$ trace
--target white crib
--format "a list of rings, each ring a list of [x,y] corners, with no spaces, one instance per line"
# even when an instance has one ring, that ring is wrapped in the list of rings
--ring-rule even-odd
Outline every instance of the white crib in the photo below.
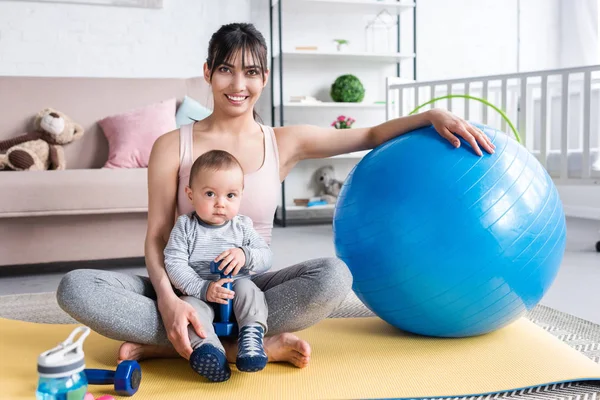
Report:
[[[505,116],[511,121],[521,138],[521,142],[544,166],[557,185],[598,185],[600,181],[600,65],[573,68],[432,81],[410,81],[400,78],[388,78],[386,84],[386,119],[406,115],[433,99],[450,95],[466,95],[486,100],[504,112]],[[500,129],[508,134],[514,134],[503,116],[491,107],[472,99],[459,97],[442,99],[424,107],[420,111],[433,107],[443,107],[468,120],[475,121]],[[596,250],[600,252],[600,242],[596,242]]]

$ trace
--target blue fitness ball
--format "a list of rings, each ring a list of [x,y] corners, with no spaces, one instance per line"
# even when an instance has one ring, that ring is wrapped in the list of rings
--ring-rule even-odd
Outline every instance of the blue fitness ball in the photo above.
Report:
[[[561,202],[555,186],[543,167],[527,149],[503,132],[477,124],[496,146],[495,153],[478,157],[465,141],[456,150],[431,127],[416,130],[386,142],[366,155],[353,169],[343,185],[335,210],[333,226],[336,255],[347,264],[353,275],[353,290],[365,305],[381,318],[399,329],[416,334],[441,337],[465,337],[483,334],[502,328],[522,316],[539,302],[554,281],[564,254],[566,239],[566,223]]]

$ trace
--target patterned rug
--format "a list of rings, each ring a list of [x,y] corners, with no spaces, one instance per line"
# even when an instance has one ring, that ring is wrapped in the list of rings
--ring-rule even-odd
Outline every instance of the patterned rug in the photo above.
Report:
[[[600,325],[595,324],[545,306],[539,305],[530,312],[527,317],[534,323],[594,361],[600,364]],[[61,310],[56,301],[54,293],[47,293],[0,296],[0,317],[39,323],[77,323]],[[492,395],[488,395],[464,398],[449,398],[440,400],[478,400],[501,399],[539,399],[600,400],[600,382],[587,382],[585,383],[569,383],[552,385]],[[374,315],[360,301],[354,294],[350,293],[344,302],[332,313],[331,318],[367,317]]]

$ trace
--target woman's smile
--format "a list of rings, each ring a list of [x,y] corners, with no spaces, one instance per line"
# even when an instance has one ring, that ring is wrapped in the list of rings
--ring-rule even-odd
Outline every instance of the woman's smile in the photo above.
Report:
[[[241,105],[249,96],[239,95],[232,95],[226,94],[225,96],[231,104],[237,105]]]

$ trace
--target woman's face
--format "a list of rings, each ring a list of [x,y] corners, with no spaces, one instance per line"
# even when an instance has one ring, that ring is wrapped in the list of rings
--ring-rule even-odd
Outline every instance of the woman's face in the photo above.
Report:
[[[246,64],[245,68],[242,67],[241,51],[230,62],[219,65],[215,65],[215,69],[211,79],[211,73],[206,63],[204,67],[204,73],[206,81],[212,85],[212,90],[214,98],[214,108],[226,113],[231,116],[238,116],[248,113],[252,113],[254,106],[267,82],[268,71],[265,71],[264,77],[258,61],[253,59],[252,55],[248,52],[245,58]]]

